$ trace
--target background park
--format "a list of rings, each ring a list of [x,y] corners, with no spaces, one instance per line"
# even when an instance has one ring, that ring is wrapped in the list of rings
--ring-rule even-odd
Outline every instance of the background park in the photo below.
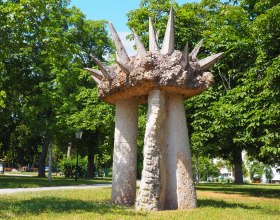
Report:
[[[91,58],[92,53],[107,66],[115,62],[115,47],[111,39],[106,20],[90,20],[68,0],[24,1],[0,1],[0,42],[0,174],[0,189],[19,188],[106,184],[98,188],[64,189],[38,192],[0,193],[0,218],[11,219],[88,219],[92,218],[119,219],[187,219],[280,219],[280,193],[280,123],[280,56],[280,0],[204,0],[191,3],[189,1],[143,0],[138,2],[137,8],[127,11],[127,26],[137,31],[147,49],[148,45],[148,17],[153,17],[155,29],[159,31],[159,43],[163,40],[169,9],[173,7],[175,14],[175,49],[183,50],[187,41],[191,50],[202,38],[204,42],[198,57],[203,58],[215,53],[224,52],[223,58],[211,68],[215,81],[210,89],[199,95],[186,100],[185,107],[192,151],[193,171],[198,197],[198,209],[183,211],[137,212],[131,207],[116,205],[110,203],[113,149],[114,141],[114,106],[105,103],[98,99],[97,86],[84,67],[96,67]],[[137,148],[137,178],[141,179],[143,151],[147,106],[142,104],[139,109]],[[133,42],[133,35],[128,33],[127,42]],[[76,131],[83,131],[82,137],[75,137]]]

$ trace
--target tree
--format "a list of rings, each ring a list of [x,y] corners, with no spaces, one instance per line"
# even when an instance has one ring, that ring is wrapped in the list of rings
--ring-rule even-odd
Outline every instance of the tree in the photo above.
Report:
[[[198,166],[197,169],[199,178],[196,180],[201,181],[213,181],[213,178],[215,178],[219,176],[220,175],[220,171],[218,166],[215,164],[214,164],[212,160],[206,157],[198,157],[198,159],[196,163],[195,162],[192,164],[196,164]],[[197,173],[195,171],[195,169],[193,173]]]
[[[51,141],[64,146],[73,139],[74,131],[80,127],[69,127],[67,123],[63,123],[69,115],[63,113],[83,109],[84,99],[76,100],[77,94],[84,93],[90,94],[94,90],[95,84],[89,79],[89,75],[82,68],[91,64],[90,53],[96,54],[100,59],[111,51],[110,42],[104,21],[86,21],[84,15],[76,8],[68,8],[69,0],[55,0],[41,1],[33,0],[31,1],[5,1],[0,3],[1,11],[1,30],[0,38],[3,45],[0,49],[1,90],[2,97],[6,96],[5,101],[5,108],[0,112],[1,122],[1,140],[3,152],[6,156],[11,152],[12,157],[16,157],[13,153],[22,152],[14,149],[34,149],[33,156],[41,148],[41,156],[39,162],[39,176],[45,177],[45,163],[48,147]],[[17,138],[20,132],[25,133],[21,139]],[[82,82],[87,85],[82,87]],[[37,142],[32,143],[35,138]],[[35,147],[30,148],[29,144]]]
[[[264,14],[251,17],[251,11],[245,11],[247,7],[233,6],[228,5],[222,8],[222,12],[226,15],[222,20],[225,24],[214,24],[218,29],[211,28],[214,34],[215,41],[223,42],[230,52],[230,56],[225,56],[217,66],[217,78],[223,80],[217,84],[220,88],[215,86],[210,90],[208,95],[204,94],[200,97],[195,97],[192,101],[199,106],[204,106],[201,108],[195,109],[195,113],[191,116],[193,121],[190,123],[194,128],[194,132],[192,136],[193,145],[197,148],[207,144],[205,153],[219,155],[226,159],[230,159],[235,165],[235,172],[236,182],[242,183],[241,168],[241,152],[244,148],[249,154],[264,160],[268,157],[274,161],[279,159],[279,150],[278,142],[273,140],[278,140],[277,119],[279,114],[275,107],[277,106],[278,92],[274,90],[272,85],[278,84],[273,79],[277,79],[278,75],[270,66],[273,62],[273,67],[277,66],[277,58],[273,58],[279,55],[279,41],[275,35],[277,32],[278,22],[273,20],[278,11],[277,6],[263,11]],[[269,38],[266,34],[260,35],[266,27],[271,27],[269,31],[267,29],[264,33],[272,33]],[[218,96],[214,97],[209,95],[211,91],[215,92]],[[230,39],[237,39],[231,43]],[[266,106],[273,106],[271,110]],[[232,31],[236,30],[237,35]],[[234,19],[235,16],[239,21]],[[266,76],[268,71],[269,77]],[[218,22],[214,18],[213,21]],[[225,88],[224,92],[221,88]],[[267,149],[266,153],[263,152]]]

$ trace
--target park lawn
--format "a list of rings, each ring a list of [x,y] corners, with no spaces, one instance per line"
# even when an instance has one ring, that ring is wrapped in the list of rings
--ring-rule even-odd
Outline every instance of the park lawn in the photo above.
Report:
[[[22,193],[7,195],[1,195],[0,200],[0,219],[67,219],[148,219],[196,219],[205,219],[209,220],[214,219],[234,219],[238,220],[245,219],[250,219],[254,220],[259,219],[276,220],[280,219],[280,185],[239,185],[207,184],[200,184],[197,186],[198,204],[199,208],[194,210],[182,211],[139,212],[136,212],[133,207],[114,205],[110,203],[111,188],[67,190],[61,191],[49,191],[30,193]]]
[[[35,176],[10,176],[0,175],[0,189],[9,188],[33,188],[40,187],[59,186],[63,186],[84,185],[89,185],[96,184],[111,183],[111,178],[102,178],[88,179],[84,179],[80,178],[76,181],[72,178],[52,177],[52,179],[51,183],[49,183],[47,178],[39,178]]]

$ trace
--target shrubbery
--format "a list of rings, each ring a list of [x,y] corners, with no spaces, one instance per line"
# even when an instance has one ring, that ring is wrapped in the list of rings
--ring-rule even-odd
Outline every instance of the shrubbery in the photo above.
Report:
[[[66,158],[62,159],[59,163],[59,168],[62,174],[66,177],[75,177],[76,165],[76,158],[74,157],[70,157],[72,158]],[[78,176],[81,177],[86,177],[87,173],[87,159],[86,157],[84,158],[79,157],[78,160]]]

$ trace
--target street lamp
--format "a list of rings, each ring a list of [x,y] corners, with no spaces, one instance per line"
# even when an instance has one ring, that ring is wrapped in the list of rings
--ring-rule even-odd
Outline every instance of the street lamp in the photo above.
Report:
[[[76,151],[76,164],[75,177],[75,181],[77,181],[78,175],[78,144],[77,142]],[[79,131],[75,132],[75,135],[77,139],[81,139],[82,137],[83,131],[81,130],[77,130]]]

